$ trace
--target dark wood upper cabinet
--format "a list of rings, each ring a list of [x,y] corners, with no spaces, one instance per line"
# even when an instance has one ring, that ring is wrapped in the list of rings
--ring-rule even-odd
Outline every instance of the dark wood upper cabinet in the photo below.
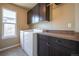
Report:
[[[27,23],[29,24],[33,23],[37,23],[41,21],[49,21],[50,19],[50,6],[46,6],[49,4],[47,3],[38,3],[37,5],[32,8],[32,9],[27,12]]]

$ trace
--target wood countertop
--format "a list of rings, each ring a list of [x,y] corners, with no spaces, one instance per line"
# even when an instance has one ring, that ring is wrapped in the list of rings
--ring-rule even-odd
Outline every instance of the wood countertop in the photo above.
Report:
[[[67,33],[54,32],[41,32],[43,33],[39,33],[37,34],[45,35],[53,37],[61,38],[70,40],[79,41],[79,33],[73,32],[75,33],[69,33],[65,32]]]

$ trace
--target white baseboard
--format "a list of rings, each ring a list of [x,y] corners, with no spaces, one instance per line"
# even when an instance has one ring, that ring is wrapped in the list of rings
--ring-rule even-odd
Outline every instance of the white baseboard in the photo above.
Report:
[[[21,44],[16,44],[8,47],[2,48],[1,47],[0,52],[3,51],[4,51],[8,49],[16,47],[20,45]]]

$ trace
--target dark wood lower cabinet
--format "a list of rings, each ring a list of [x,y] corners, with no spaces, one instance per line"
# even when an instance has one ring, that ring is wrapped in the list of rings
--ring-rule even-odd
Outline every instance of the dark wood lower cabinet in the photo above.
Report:
[[[44,41],[44,38],[41,39],[40,36],[38,41],[38,54],[39,56],[48,56],[48,47],[47,46],[49,46],[47,45],[48,42],[47,41]],[[43,39],[43,40],[42,40]]]
[[[38,44],[37,42],[38,46],[37,44],[38,48],[38,56],[79,56],[79,42],[67,40],[59,38],[52,37],[44,35],[38,34],[37,37]]]

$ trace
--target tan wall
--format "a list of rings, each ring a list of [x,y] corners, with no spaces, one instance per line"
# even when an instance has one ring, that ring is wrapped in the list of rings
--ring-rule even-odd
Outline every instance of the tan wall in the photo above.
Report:
[[[3,8],[11,9],[12,10],[16,11],[17,15],[17,33],[18,37],[14,39],[12,39],[0,40],[0,48],[8,47],[9,46],[19,43],[19,30],[23,30],[28,28],[27,21],[27,10],[12,4],[0,4],[0,7],[1,5],[0,9],[2,7]],[[1,27],[0,26],[0,28],[1,28]]]
[[[59,8],[52,9],[52,21],[48,22],[42,22],[41,24],[41,22],[37,24],[34,25],[34,29],[35,28],[47,29],[52,30],[74,30],[75,23],[74,20],[75,22],[74,18],[75,20],[74,11],[75,13],[74,9],[75,11],[74,6],[76,5],[72,4],[64,4],[58,7]],[[70,28],[68,28],[68,23],[71,23],[72,25],[72,27]]]
[[[75,31],[78,32],[79,32],[79,3],[75,4]]]
[[[75,19],[75,13],[74,15],[75,9],[74,10],[75,5],[73,4],[64,4],[64,5],[57,7],[59,8],[53,9],[53,16],[52,14],[53,18],[51,19],[53,19],[52,23],[53,21],[53,29],[62,30],[74,30],[75,26],[74,28],[75,22],[74,23]],[[68,24],[70,23],[72,25],[71,28],[68,28]]]

